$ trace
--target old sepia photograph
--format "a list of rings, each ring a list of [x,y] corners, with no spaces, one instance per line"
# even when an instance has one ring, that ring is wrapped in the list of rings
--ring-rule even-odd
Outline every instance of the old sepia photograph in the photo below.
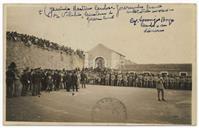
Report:
[[[196,12],[196,4],[137,3],[93,3],[21,4],[14,4],[11,3],[2,5],[4,13],[3,20],[4,67],[3,96],[4,125],[192,125],[196,124]]]

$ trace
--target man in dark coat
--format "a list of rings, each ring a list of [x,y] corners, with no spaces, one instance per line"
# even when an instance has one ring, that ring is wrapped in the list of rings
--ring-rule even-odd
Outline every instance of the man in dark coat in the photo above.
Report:
[[[86,88],[87,75],[82,71],[81,76],[81,80],[82,88]]]
[[[35,70],[32,75],[32,80],[33,86],[32,95],[34,96],[41,95],[40,91],[41,85],[41,75],[39,70],[41,69],[35,69]]]
[[[72,74],[71,78],[72,82],[71,80],[72,84],[73,93],[76,89],[76,92],[78,92],[78,88],[77,81],[78,78],[77,77],[76,71],[75,70]]]
[[[66,91],[69,92],[71,88],[72,82],[72,74],[69,70],[69,72],[66,72],[65,77],[65,79]]]
[[[31,80],[29,70],[30,69],[26,68],[23,73],[21,77],[21,81],[23,86],[22,89],[22,94],[20,95],[24,96],[28,95],[27,94],[28,89],[30,85],[30,78]]]
[[[8,98],[13,97],[14,85],[15,75],[15,71],[16,65],[13,61],[9,66],[7,71],[6,72],[6,81],[7,89],[6,87],[7,93],[7,97],[10,97]]]

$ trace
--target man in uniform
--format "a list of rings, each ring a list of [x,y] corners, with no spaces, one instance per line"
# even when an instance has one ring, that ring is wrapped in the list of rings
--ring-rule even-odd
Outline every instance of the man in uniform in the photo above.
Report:
[[[176,84],[174,89],[179,89],[180,87],[180,80],[179,76],[176,76],[175,78],[175,82]]]
[[[122,76],[122,74],[120,72],[118,75],[117,86],[121,86]]]
[[[174,86],[174,80],[172,75],[170,75],[169,80],[169,89],[177,88]]]
[[[132,86],[135,87],[136,85],[136,80],[137,76],[136,73],[133,73],[132,76]]]
[[[152,88],[153,86],[153,79],[152,75],[153,74],[149,75],[149,88]]]
[[[111,75],[111,86],[114,86],[115,78],[115,74],[113,72]]]
[[[133,76],[132,75],[134,74],[130,73],[128,77],[128,86],[133,86]]]
[[[158,77],[156,81],[156,87],[158,95],[158,100],[159,102],[162,98],[163,101],[165,101],[164,96],[164,91],[163,78],[159,76]],[[160,100],[160,92],[162,97]]]
[[[105,80],[105,85],[109,85],[109,75],[110,74],[106,73]]]
[[[188,85],[187,89],[191,90],[192,88],[192,80],[191,76],[188,76],[188,80],[187,81]]]
[[[117,86],[118,77],[118,73],[115,73],[114,86]]]
[[[140,85],[139,80],[139,75],[137,75],[137,77],[135,79],[135,87],[139,87],[139,83]]]
[[[144,79],[144,78],[143,74],[140,74],[139,77],[139,87],[143,87]]]
[[[127,86],[128,84],[128,74],[127,73],[123,75],[123,78],[124,86]]]

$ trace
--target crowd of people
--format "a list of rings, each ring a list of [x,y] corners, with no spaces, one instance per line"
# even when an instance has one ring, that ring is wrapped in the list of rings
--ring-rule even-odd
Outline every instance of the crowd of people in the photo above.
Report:
[[[90,84],[104,85],[113,86],[120,86],[139,87],[152,88],[156,88],[156,80],[161,77],[163,80],[164,87],[167,89],[176,89],[191,90],[192,88],[192,80],[191,76],[182,76],[170,74],[166,75],[168,74],[150,73],[141,73],[129,72],[113,71],[106,69],[102,71],[98,71],[95,69],[86,69],[86,72],[88,72],[88,74],[91,74],[89,80]],[[91,75],[94,74],[96,75]]]
[[[27,68],[20,72],[17,68],[16,64],[13,61],[9,66],[7,71],[6,73],[7,97],[27,96],[29,92],[30,92],[32,96],[39,96],[41,95],[41,91],[44,91],[49,93],[52,91],[57,91],[61,89],[66,89],[67,93],[68,92],[72,91],[77,93],[80,88],[86,88],[87,75],[84,72],[84,70],[77,69],[73,70],[61,70],[43,69],[39,68],[31,69]]]
[[[6,34],[7,41],[8,40],[12,40],[14,42],[21,42],[25,45],[29,47],[32,45],[35,45],[39,47],[40,48],[48,50],[56,50],[62,52],[60,53],[65,53],[69,55],[71,55],[75,54],[79,56],[80,58],[84,58],[84,56],[85,56],[83,51],[78,49],[77,50],[73,50],[72,48],[64,46],[62,46],[56,43],[52,42],[51,41],[36,37],[32,35],[22,34],[15,32],[9,32],[9,30]]]
[[[8,69],[6,73],[7,97],[26,96],[30,92],[32,96],[40,96],[42,91],[49,92],[53,91],[57,91],[61,89],[65,89],[68,92],[72,91],[77,93],[79,88],[86,88],[86,84],[102,85],[109,86],[117,86],[132,87],[157,88],[158,86],[157,81],[162,81],[164,88],[169,89],[177,89],[192,90],[192,80],[191,76],[184,76],[168,75],[145,73],[136,73],[126,72],[126,73],[119,71],[113,71],[108,69],[101,71],[95,69],[91,69],[85,68],[81,70],[77,68],[78,69],[72,70],[64,70],[66,69],[61,70],[45,69],[37,68],[33,69],[25,68],[22,72],[18,70],[16,65],[13,61],[8,67]]]

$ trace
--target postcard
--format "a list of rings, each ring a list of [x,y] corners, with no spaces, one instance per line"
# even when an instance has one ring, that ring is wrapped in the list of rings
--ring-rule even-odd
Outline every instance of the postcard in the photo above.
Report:
[[[33,4],[11,4],[4,4],[4,81],[4,125],[196,125],[196,4],[140,3],[85,3]]]

